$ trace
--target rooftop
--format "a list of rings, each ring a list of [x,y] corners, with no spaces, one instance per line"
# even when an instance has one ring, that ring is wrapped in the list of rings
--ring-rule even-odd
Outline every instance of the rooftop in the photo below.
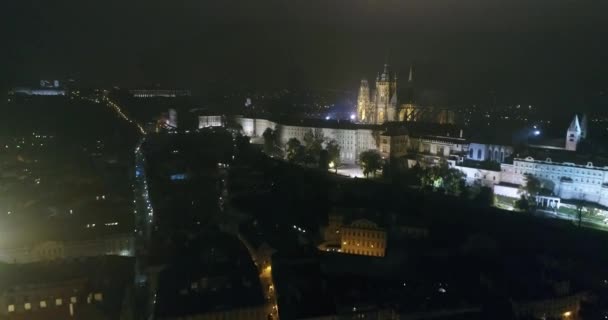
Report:
[[[535,161],[552,162],[550,163],[561,164],[568,163],[580,166],[586,166],[590,163],[596,168],[602,168],[608,166],[608,158],[602,155],[584,154],[571,151],[540,148],[532,148],[513,154],[513,159],[525,160],[526,158],[530,157]]]
[[[261,287],[257,273],[257,269],[251,260],[245,247],[235,238],[226,234],[217,233],[203,237],[192,242],[191,246],[177,256],[174,262],[162,271],[159,278],[159,287],[156,308],[156,314],[161,317],[184,316],[259,306],[264,304]]]

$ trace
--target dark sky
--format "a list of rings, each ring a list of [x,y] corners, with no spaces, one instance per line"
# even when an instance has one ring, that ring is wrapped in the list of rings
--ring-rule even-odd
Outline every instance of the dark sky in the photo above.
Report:
[[[2,0],[9,33],[7,38],[8,70],[1,80],[7,84],[20,83],[41,78],[62,78],[73,74],[85,83],[99,85],[143,86],[159,83],[165,86],[185,86],[197,91],[212,86],[244,86],[258,88],[278,87],[296,83],[308,87],[353,90],[361,77],[373,77],[387,58],[398,70],[414,63],[419,86],[447,92],[453,102],[475,101],[493,89],[505,101],[528,103],[574,103],[586,96],[597,94],[608,87],[608,1],[600,0],[343,0],[220,0],[214,1],[196,0]]]

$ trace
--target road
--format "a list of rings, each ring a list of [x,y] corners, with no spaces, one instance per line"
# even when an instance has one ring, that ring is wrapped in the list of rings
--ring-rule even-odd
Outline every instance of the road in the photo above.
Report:
[[[275,292],[275,287],[272,276],[272,267],[270,257],[261,256],[261,253],[257,251],[239,231],[238,226],[242,219],[241,215],[237,213],[235,209],[231,206],[229,202],[231,198],[228,187],[229,183],[229,176],[228,174],[229,166],[219,166],[220,176],[220,183],[221,189],[219,193],[218,204],[220,211],[219,223],[222,230],[232,234],[238,238],[248,251],[251,259],[257,267],[263,296],[266,302],[267,313],[272,320],[279,319],[277,299]]]

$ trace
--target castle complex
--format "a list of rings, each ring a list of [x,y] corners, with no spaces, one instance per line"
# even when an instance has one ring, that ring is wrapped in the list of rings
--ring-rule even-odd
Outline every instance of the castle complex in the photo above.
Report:
[[[512,141],[496,141],[485,138],[466,137],[457,127],[428,124],[386,122],[382,124],[364,124],[306,119],[288,122],[277,122],[266,119],[249,118],[238,116],[233,120],[241,126],[243,134],[250,136],[254,141],[260,141],[263,132],[269,128],[277,131],[282,145],[292,138],[303,141],[305,134],[311,131],[322,135],[328,140],[335,140],[340,147],[340,156],[343,164],[356,164],[360,153],[367,150],[377,150],[385,160],[398,159],[407,159],[408,167],[418,163],[424,166],[433,165],[444,159],[453,167],[464,172],[467,184],[477,184],[494,188],[495,194],[518,199],[518,186],[525,184],[525,174],[531,174],[538,178],[544,187],[551,192],[552,196],[542,198],[545,206],[559,206],[561,199],[582,199],[608,206],[608,160],[594,155],[586,155],[576,151],[587,135],[587,121],[585,116],[579,118],[576,114],[565,132],[565,136],[560,145],[530,145],[526,151],[517,154]],[[200,116],[199,121],[199,128],[225,125],[221,116]],[[494,169],[486,168],[480,165],[488,161],[494,161],[500,166]],[[381,108],[391,111],[391,104],[384,104],[385,100],[379,99]],[[375,115],[386,116],[385,112],[381,110]],[[392,89],[383,87],[384,95]]]

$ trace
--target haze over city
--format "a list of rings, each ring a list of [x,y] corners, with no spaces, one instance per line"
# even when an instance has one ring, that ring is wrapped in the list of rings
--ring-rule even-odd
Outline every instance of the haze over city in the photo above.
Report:
[[[579,5],[569,1],[482,1],[476,0],[454,1],[277,1],[183,1],[178,6],[168,1],[61,1],[9,1],[6,17],[10,31],[7,35],[8,72],[3,74],[4,82],[23,82],[33,77],[73,76],[87,83],[98,85],[139,86],[143,85],[186,86],[201,93],[216,87],[232,86],[260,89],[285,87],[289,85],[309,88],[351,90],[362,76],[377,72],[378,65],[388,61],[401,70],[414,63],[419,71],[418,79],[423,86],[446,92],[451,103],[478,103],[485,100],[490,90],[506,103],[516,103],[520,100],[548,106],[565,106],[589,101],[605,91],[608,71],[604,59],[608,54],[608,46],[602,38],[608,27],[604,14],[608,7],[604,1],[589,1]]]

